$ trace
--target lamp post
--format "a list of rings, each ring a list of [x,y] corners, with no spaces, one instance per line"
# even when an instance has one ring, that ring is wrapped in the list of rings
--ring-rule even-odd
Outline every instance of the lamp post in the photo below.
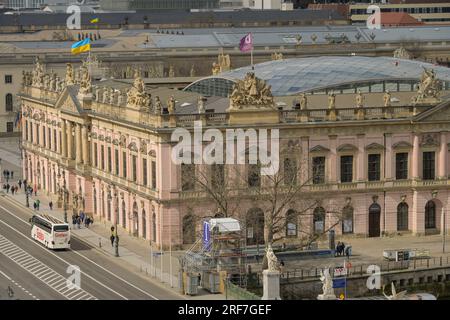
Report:
[[[25,187],[26,203],[26,207],[29,207],[29,197],[30,191],[28,186]]]
[[[68,222],[67,213],[67,201],[66,192],[67,194],[66,185],[65,172],[66,171],[62,170],[63,181],[63,185],[61,191],[62,189],[63,197],[64,217],[64,222],[66,223]],[[61,175],[59,172],[58,174],[58,179],[62,178],[61,177]]]
[[[117,189],[116,189],[113,184],[114,200],[115,226],[115,238],[114,245],[115,253],[115,257],[119,257],[119,245],[118,226],[118,221],[119,217],[118,212],[118,196]]]
[[[2,169],[2,160],[0,157],[0,184],[2,182],[2,178],[3,174]]]

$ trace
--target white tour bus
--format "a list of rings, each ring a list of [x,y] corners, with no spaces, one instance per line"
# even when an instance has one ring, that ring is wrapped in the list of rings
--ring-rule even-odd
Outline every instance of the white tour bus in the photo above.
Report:
[[[69,224],[61,221],[55,218],[48,215],[39,215],[35,214],[30,220],[31,226],[31,237],[36,240],[40,242],[50,249],[66,249],[70,248],[70,231]]]

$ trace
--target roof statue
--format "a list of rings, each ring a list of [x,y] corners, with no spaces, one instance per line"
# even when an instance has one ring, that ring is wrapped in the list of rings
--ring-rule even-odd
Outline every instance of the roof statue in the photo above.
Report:
[[[190,71],[190,77],[194,77],[196,76],[196,72],[195,67],[196,66],[192,65]]]
[[[388,107],[391,106],[391,94],[389,90],[387,90],[383,96],[383,105],[384,107]]]
[[[218,64],[220,68],[220,72],[222,72],[229,71],[231,68],[231,61],[230,56],[231,55],[227,54],[226,55],[222,53],[218,55]]]
[[[436,77],[436,72],[432,69],[428,69],[423,67],[424,70],[421,77],[421,80],[418,87],[417,95],[412,99],[414,103],[435,103],[439,101],[439,96],[441,89],[441,83]]]
[[[91,84],[91,79],[88,68],[84,65],[83,65],[79,68],[81,69],[80,88],[79,93],[82,94],[87,94],[91,93],[92,89]]]
[[[278,271],[279,271],[278,260],[276,256],[273,251],[272,247],[269,243],[267,250],[266,255],[268,263],[268,268],[267,270],[271,272]]]
[[[300,110],[306,110],[307,108],[307,98],[305,93],[302,93],[300,96]]]
[[[168,74],[169,78],[171,78],[175,77],[175,75],[174,66],[172,65],[170,65]]]
[[[279,53],[275,52],[271,54],[271,60],[283,60],[283,53]]]
[[[133,85],[127,92],[127,105],[131,107],[134,107],[138,109],[148,107],[148,102],[151,97],[150,96],[145,90],[145,86],[144,82],[140,76],[136,76]],[[137,73],[134,74],[137,75]]]
[[[204,98],[201,96],[199,96],[197,105],[198,113],[200,114],[205,113]]]
[[[35,67],[33,71],[32,72],[32,85],[36,87],[40,87],[43,85],[44,75],[44,69],[43,65],[38,58],[36,58],[35,63]]]
[[[335,104],[336,98],[336,94],[334,92],[330,92],[328,96],[328,109],[334,109],[336,105]]]
[[[364,97],[359,89],[358,92],[355,98],[356,103],[356,107],[359,108],[363,108],[364,106]]]
[[[400,47],[394,51],[393,57],[395,58],[404,59],[410,59],[412,58],[410,53],[403,47]]]
[[[220,72],[220,65],[218,63],[214,62],[213,61],[212,70],[212,75],[218,75]]]
[[[238,80],[234,85],[233,90],[230,96],[230,110],[240,109],[244,106],[260,108],[265,106],[266,107],[273,108],[274,106],[273,96],[271,92],[271,86],[266,83],[266,81],[257,78],[253,72],[248,72],[244,79],[245,80]]]
[[[174,114],[175,112],[175,101],[174,96],[171,96],[167,102],[168,110],[169,114]]]
[[[162,108],[162,104],[159,97],[160,96],[156,96],[155,98],[155,102],[154,113],[157,114],[161,114]]]

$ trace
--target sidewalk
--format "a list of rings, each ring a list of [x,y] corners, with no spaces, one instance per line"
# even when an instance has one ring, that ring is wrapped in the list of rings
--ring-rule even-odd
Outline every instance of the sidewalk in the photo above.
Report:
[[[156,281],[162,282],[166,288],[170,289],[179,294],[181,298],[215,300],[224,300],[225,296],[221,294],[211,294],[204,290],[199,290],[199,294],[191,297],[180,294],[180,287],[178,272],[178,256],[182,256],[183,252],[179,251],[172,253],[172,268],[170,268],[170,254],[166,250],[161,253],[155,249],[151,249],[149,244],[142,240],[132,237],[123,229],[119,227],[119,257],[115,258],[115,251],[109,239],[111,224],[101,221],[94,221],[94,224],[87,228],[83,225],[79,229],[71,224],[71,212],[68,212],[68,218],[72,234],[86,243],[92,246],[98,251],[127,263],[134,272],[142,273]],[[40,195],[38,191],[38,197],[33,196],[29,196],[30,210],[36,198],[40,200],[40,208],[39,213],[48,214],[64,221],[64,213],[62,209],[55,208],[51,211],[48,205],[50,198]],[[21,189],[16,195],[6,194],[8,199],[25,208],[26,196]],[[161,271],[161,256],[163,257],[162,262],[162,274]],[[153,252],[153,260],[149,253]]]

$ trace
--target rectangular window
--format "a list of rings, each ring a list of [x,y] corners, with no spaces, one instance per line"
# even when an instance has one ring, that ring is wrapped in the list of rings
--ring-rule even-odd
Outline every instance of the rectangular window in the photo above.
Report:
[[[56,151],[57,151],[57,132],[55,128],[53,131],[53,150]]]
[[[36,144],[40,144],[40,125],[38,124],[36,124]]]
[[[43,136],[42,134],[43,138],[43,145],[45,148],[47,140],[46,137],[47,139],[46,134],[46,130],[44,126],[42,129]]]
[[[371,181],[379,181],[380,179],[380,161],[381,157],[380,154],[369,154],[368,157],[368,180]]]
[[[138,156],[134,155],[132,157],[132,179],[135,183],[137,180],[137,157]]]
[[[12,75],[5,75],[5,84],[11,84],[12,82]]]
[[[48,143],[47,148],[50,149],[51,149],[52,145],[50,144],[52,144],[51,133],[52,132],[50,127],[49,126],[47,130],[48,134]]]
[[[399,180],[404,179],[408,179],[408,153],[397,153],[396,156],[396,179]]]
[[[147,159],[142,159],[142,184],[146,186],[147,186],[148,182],[147,175],[148,171],[147,173]]]
[[[34,133],[33,128],[34,130],[33,125],[33,124],[34,123],[30,122],[30,142],[34,143]]]
[[[434,180],[435,178],[435,152],[423,152],[423,180]]]
[[[97,168],[98,168],[98,149],[96,141],[93,146],[93,151],[94,163],[94,167]]]
[[[28,129],[28,121],[25,121],[25,140],[28,141],[29,141],[28,138],[29,140]]]
[[[156,189],[157,184],[156,169],[156,161],[151,161],[151,173],[152,177],[151,186],[152,189]]]
[[[127,175],[127,156],[126,151],[123,151],[122,158],[122,177],[126,177]]]
[[[108,170],[111,174],[112,172],[112,154],[111,147],[108,147]]]
[[[322,157],[313,157],[312,162],[312,164],[313,184],[321,184],[325,183],[325,157],[321,156]]]
[[[104,152],[105,153],[104,147],[105,146],[101,145],[101,170],[105,170],[105,156]]]
[[[115,149],[115,156],[114,154],[115,162],[115,175],[118,176],[119,176],[119,168],[120,170],[119,161],[119,150],[117,149]]]
[[[352,182],[353,180],[353,156],[341,156],[341,182]]]
[[[13,122],[7,122],[6,131],[9,132],[13,132],[13,128],[14,128]]]

